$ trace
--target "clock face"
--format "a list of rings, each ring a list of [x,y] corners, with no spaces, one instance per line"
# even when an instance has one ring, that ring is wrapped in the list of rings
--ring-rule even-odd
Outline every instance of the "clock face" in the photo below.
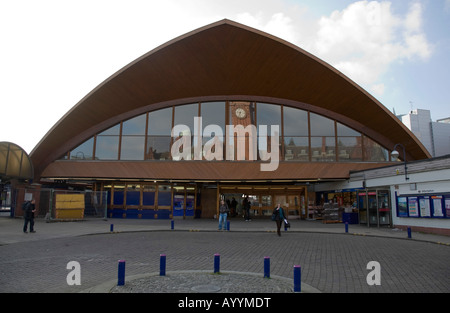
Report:
[[[246,117],[246,111],[242,108],[237,108],[235,112],[235,113],[238,118],[242,118],[241,119]]]

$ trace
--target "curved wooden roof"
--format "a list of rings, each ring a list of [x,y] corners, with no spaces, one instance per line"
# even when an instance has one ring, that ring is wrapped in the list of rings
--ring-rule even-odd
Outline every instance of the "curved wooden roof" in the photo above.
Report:
[[[276,103],[285,103],[332,117],[370,136],[388,149],[401,142],[406,148],[408,160],[430,158],[429,153],[419,141],[395,116],[373,97],[355,83],[331,66],[307,52],[285,41],[265,33],[229,20],[222,20],[177,38],[151,51],[128,65],[107,79],[84,98],[56,123],[30,154],[38,176],[52,162],[96,133],[123,119],[147,111],[175,104],[189,103],[193,101],[216,99],[250,100],[259,99]]]

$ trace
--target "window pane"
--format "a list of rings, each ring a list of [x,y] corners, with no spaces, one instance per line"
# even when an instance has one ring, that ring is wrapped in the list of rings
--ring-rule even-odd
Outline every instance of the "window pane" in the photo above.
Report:
[[[70,152],[70,159],[75,160],[92,160],[93,158],[93,152],[94,138],[91,138]]]
[[[120,135],[120,123],[106,130],[99,134],[100,136],[107,135]]]
[[[145,138],[144,136],[122,136],[121,151],[121,160],[144,160]]]
[[[312,113],[310,115],[311,132],[311,136],[335,136],[335,134],[334,121],[325,117]]]
[[[354,161],[362,161],[362,144],[361,146],[362,137],[360,136],[358,137],[338,137],[339,157],[339,162]]]
[[[101,160],[118,160],[118,156],[119,136],[97,136],[96,153],[95,155],[96,159]]]
[[[308,137],[285,137],[285,146],[284,144],[285,152],[284,159],[287,161],[293,160],[300,161],[309,161],[309,144]]]
[[[257,106],[257,122],[258,126],[261,125],[278,125],[281,132],[281,107],[280,105],[276,105],[263,103],[258,103]],[[268,126],[268,131],[270,134],[269,128]]]
[[[315,162],[332,162],[336,161],[335,137],[327,137],[311,137],[311,141],[312,161]]]
[[[342,124],[337,122],[337,136],[352,136],[354,137],[362,135],[358,132]]]
[[[201,110],[202,124],[203,130],[207,126],[212,124],[217,125],[221,127],[225,134],[225,102],[206,102],[201,104]],[[193,128],[191,131],[193,132]]]
[[[149,122],[148,130],[148,134],[151,135],[170,136],[172,128],[172,108],[168,108],[149,113],[148,124]]]
[[[284,136],[308,136],[308,113],[305,111],[299,109],[283,106],[284,128]]]
[[[147,152],[145,158],[147,160],[166,160],[170,159],[170,148],[171,136],[149,136],[147,139]]]
[[[389,155],[388,150],[384,148],[374,141],[367,137],[364,137],[365,161],[383,162],[387,162],[389,159]]]
[[[138,116],[127,121],[123,122],[122,131],[122,135],[145,135],[146,119],[146,114],[145,114]]]
[[[184,105],[175,107],[175,110],[174,125],[185,125],[189,127],[191,131],[192,134],[194,130],[194,117],[198,116],[198,104],[196,103],[194,104]]]

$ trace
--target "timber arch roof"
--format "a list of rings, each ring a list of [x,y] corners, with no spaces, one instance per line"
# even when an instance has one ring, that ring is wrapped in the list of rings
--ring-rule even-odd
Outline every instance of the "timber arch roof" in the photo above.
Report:
[[[336,69],[311,54],[292,44],[263,32],[225,19],[183,35],[156,48],[129,64],[107,79],[86,96],[53,126],[30,154],[37,174],[42,173],[48,165],[85,140],[119,121],[143,112],[176,104],[186,104],[194,101],[223,100],[248,100],[287,104],[337,119],[370,137],[389,149],[397,143],[402,143],[406,148],[408,160],[417,160],[431,157],[419,141],[394,115],[372,96]]]

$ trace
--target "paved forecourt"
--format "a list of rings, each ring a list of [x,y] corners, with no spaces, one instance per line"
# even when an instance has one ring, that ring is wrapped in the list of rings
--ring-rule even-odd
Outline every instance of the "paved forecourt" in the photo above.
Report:
[[[231,218],[230,231],[217,231],[217,220],[175,220],[173,231],[169,220],[114,220],[90,219],[82,222],[50,223],[36,219],[36,234],[23,234],[21,230],[22,219],[0,218],[0,292],[214,292],[293,292],[293,265],[301,265],[302,292],[450,292],[450,268],[447,263],[450,256],[450,242],[449,237],[414,233],[409,240],[405,231],[373,228],[350,224],[348,234],[343,224],[323,224],[317,221],[306,221],[292,220],[290,230],[282,232],[281,238],[276,235],[274,222],[255,219],[249,222]],[[66,264],[74,260],[80,264],[80,285],[68,285],[72,271]],[[124,287],[117,287],[118,260],[125,260],[127,282]],[[379,264],[379,285],[370,285],[370,279],[376,278],[376,268],[367,266],[372,260]],[[159,276],[160,254],[166,254],[166,277]],[[270,257],[270,269],[271,279],[264,279],[264,257]],[[220,255],[220,275],[213,275],[215,253]]]

